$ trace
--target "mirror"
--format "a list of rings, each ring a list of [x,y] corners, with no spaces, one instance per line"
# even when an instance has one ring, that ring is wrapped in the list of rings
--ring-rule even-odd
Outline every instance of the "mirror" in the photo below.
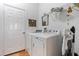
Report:
[[[49,15],[48,14],[44,14],[42,17],[42,26],[48,26],[49,20]]]

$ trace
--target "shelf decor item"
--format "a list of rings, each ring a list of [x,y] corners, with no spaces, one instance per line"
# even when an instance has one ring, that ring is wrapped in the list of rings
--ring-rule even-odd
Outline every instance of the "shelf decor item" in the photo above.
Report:
[[[72,7],[70,5],[67,10],[67,14],[69,17],[72,13]]]
[[[73,3],[73,5],[69,6],[68,5],[67,12],[68,16],[72,15],[73,10],[79,11],[79,3]]]

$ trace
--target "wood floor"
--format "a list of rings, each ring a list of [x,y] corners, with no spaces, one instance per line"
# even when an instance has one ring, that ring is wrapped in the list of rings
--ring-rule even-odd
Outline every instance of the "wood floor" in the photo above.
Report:
[[[10,54],[6,55],[7,56],[30,56],[28,52],[24,50]]]

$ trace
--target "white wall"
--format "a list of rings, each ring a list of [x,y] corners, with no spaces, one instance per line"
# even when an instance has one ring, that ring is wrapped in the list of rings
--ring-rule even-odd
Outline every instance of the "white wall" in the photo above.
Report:
[[[4,36],[3,31],[3,6],[4,5],[0,4],[0,55],[3,55],[3,37],[4,39],[3,34]]]
[[[76,35],[75,48],[75,53],[76,51],[79,55],[79,46],[78,48],[79,44],[79,24],[78,26],[79,22],[79,17],[78,19],[79,15],[79,12],[74,10],[73,13],[74,14],[70,17],[69,26],[68,27],[67,22],[66,19],[67,21],[67,17],[64,11],[61,15],[62,18],[58,19],[54,16],[50,15],[49,20],[49,24],[48,29],[50,29],[55,30],[53,29],[58,30],[63,30],[64,28],[69,27],[73,25],[76,27]],[[39,24],[38,22],[39,28],[38,26],[39,30],[41,27],[43,30],[42,23],[42,19],[41,18],[44,13],[46,13],[50,12],[50,9],[54,7],[59,7],[63,6],[64,8],[68,7],[66,5],[66,3],[62,4],[64,3],[41,3],[39,6]],[[67,4],[67,5],[71,5],[72,4]]]
[[[35,27],[29,27],[28,23],[28,19],[33,19],[37,20],[38,23],[38,16],[39,14],[38,15],[39,9],[39,4],[37,3],[24,3],[21,5],[23,5],[25,10],[26,14],[26,25],[27,29],[26,27],[28,33],[29,32],[33,32],[37,29],[38,25],[37,23],[37,26]],[[22,7],[22,8],[23,8],[23,7]]]
[[[54,7],[59,7],[63,5],[62,3],[57,4],[59,3],[40,3],[39,8],[39,24],[38,25],[40,26],[39,29],[42,25],[41,21],[42,22],[41,16],[42,17],[44,13],[46,13],[50,12],[50,9]],[[50,23],[52,21],[51,19]],[[51,24],[52,23],[48,24],[51,25]]]
[[[39,8],[39,4],[37,3],[28,3],[28,8],[26,8],[27,14],[27,24],[28,32],[32,32],[36,30],[38,25],[37,23],[37,26],[35,27],[29,27],[28,24],[28,19],[33,19],[37,20],[38,23],[38,17]]]

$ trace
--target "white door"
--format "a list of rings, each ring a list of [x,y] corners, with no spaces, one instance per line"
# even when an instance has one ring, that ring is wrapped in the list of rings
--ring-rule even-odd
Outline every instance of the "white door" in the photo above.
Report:
[[[25,20],[24,16],[25,14],[24,10],[20,9],[16,7],[13,7],[8,5],[4,5],[5,19],[5,49],[4,47],[5,51],[4,50],[5,54],[4,52],[5,56],[7,54],[15,52],[20,50],[25,49],[25,39],[24,35],[25,29],[25,22],[24,18]]]

